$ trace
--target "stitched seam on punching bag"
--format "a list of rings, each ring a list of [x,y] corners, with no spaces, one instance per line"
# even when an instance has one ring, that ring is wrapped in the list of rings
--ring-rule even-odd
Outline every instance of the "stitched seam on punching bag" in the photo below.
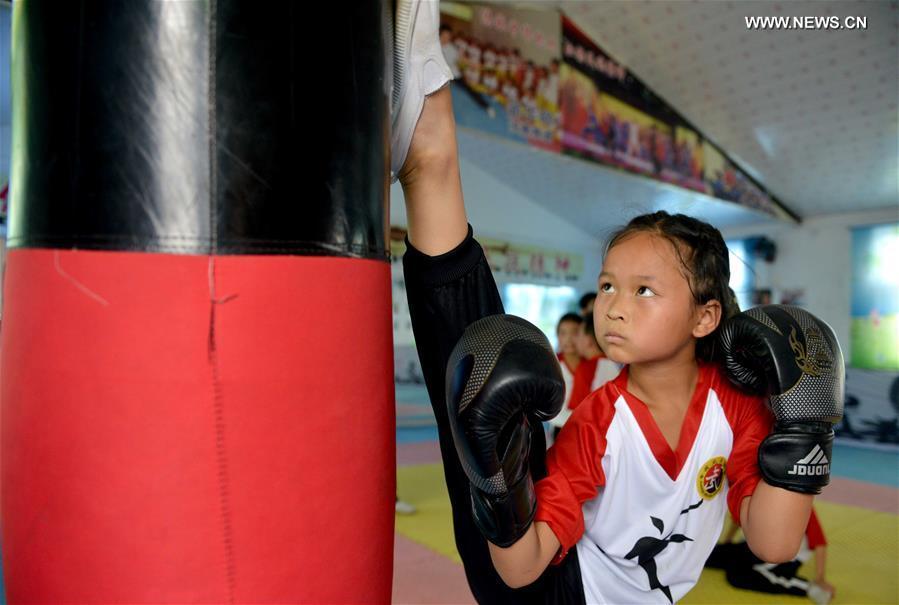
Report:
[[[208,338],[208,351],[212,377],[216,459],[220,506],[222,518],[222,536],[226,568],[226,578],[229,603],[235,603],[235,565],[233,547],[233,531],[231,519],[229,480],[227,452],[225,437],[224,402],[222,389],[215,331],[217,298],[216,291],[215,258],[217,251],[217,242],[216,207],[217,167],[215,150],[216,144],[216,24],[217,0],[210,0],[209,6],[207,36],[208,85],[208,121],[207,128],[209,176],[208,190],[209,194],[209,215],[210,245],[209,273],[210,319]]]
[[[208,353],[212,376],[215,443],[220,508],[222,517],[222,534],[226,566],[229,602],[235,604],[235,566],[233,552],[233,530],[231,519],[228,463],[225,434],[224,403],[216,338],[216,308],[220,301],[216,299],[215,282],[215,258],[210,256],[209,265],[210,295],[210,320],[208,334]]]

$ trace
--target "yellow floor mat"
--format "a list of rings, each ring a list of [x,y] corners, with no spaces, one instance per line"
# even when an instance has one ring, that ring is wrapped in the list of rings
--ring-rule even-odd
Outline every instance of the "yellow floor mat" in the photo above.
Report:
[[[441,463],[399,467],[397,473],[397,491],[400,498],[413,504],[418,510],[414,515],[396,515],[396,531],[408,538],[460,563],[461,560],[456,549],[452,529],[451,511]]]
[[[899,516],[853,507],[828,503],[818,500],[816,508],[829,543],[828,554],[828,579],[837,589],[835,604],[899,604]],[[404,466],[398,469],[398,494],[418,508],[416,515],[396,516],[396,529],[404,536],[460,563],[453,540],[450,508],[441,464]],[[734,589],[727,584],[722,571],[706,570],[697,585],[681,602],[685,604],[713,604],[717,605],[740,604],[810,603],[807,599],[782,595],[771,595]],[[813,564],[809,561],[800,573],[806,577],[814,576]]]

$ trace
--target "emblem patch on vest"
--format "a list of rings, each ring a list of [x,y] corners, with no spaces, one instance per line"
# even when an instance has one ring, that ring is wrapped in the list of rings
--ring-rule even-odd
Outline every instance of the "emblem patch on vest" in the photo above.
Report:
[[[697,478],[697,489],[701,497],[708,500],[714,498],[721,489],[725,478],[726,464],[726,459],[721,456],[710,458],[702,467]]]

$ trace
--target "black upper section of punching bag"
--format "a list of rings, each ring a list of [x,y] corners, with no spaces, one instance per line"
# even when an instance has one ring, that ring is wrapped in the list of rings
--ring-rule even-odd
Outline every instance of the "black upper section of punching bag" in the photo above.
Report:
[[[9,243],[10,247],[77,248],[225,254],[319,254],[387,259],[389,41],[390,0],[310,2],[242,0],[172,1],[144,0],[22,0],[13,6],[13,138]]]

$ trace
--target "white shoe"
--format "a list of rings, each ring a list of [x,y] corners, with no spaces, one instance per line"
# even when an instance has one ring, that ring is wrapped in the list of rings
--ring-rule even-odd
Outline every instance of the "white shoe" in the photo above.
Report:
[[[421,113],[425,97],[437,91],[452,79],[452,72],[443,55],[439,38],[440,13],[438,0],[397,0],[394,28],[393,85],[391,104],[391,182],[395,181],[406,159],[412,136]]]
[[[807,590],[807,596],[817,605],[828,605],[832,598],[832,593],[815,582],[809,582],[809,586]]]
[[[417,509],[412,505],[404,501],[396,499],[395,508],[397,514],[410,515],[416,513]]]

